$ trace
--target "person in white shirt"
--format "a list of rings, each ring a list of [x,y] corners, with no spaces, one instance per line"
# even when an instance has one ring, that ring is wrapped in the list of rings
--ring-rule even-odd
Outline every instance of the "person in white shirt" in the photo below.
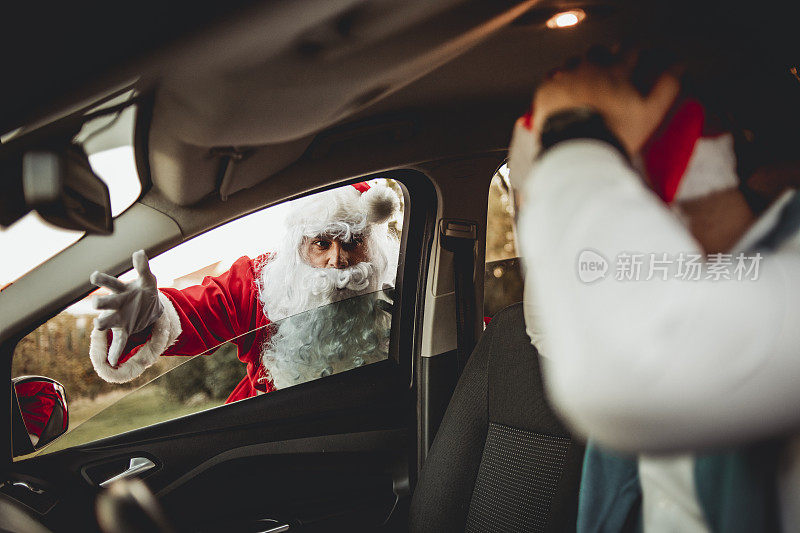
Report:
[[[736,162],[730,135],[697,141],[670,208],[640,169],[649,141],[678,101],[682,84],[672,72],[663,74],[644,97],[629,81],[633,62],[628,56],[602,65],[586,61],[571,70],[558,71],[539,86],[534,97],[532,122],[518,122],[511,150],[511,179],[520,195],[519,242],[526,268],[526,321],[532,340],[540,351],[547,390],[558,411],[576,432],[612,450],[636,454],[643,501],[643,524],[647,531],[708,531],[722,526],[703,505],[694,454],[751,444],[762,439],[781,437],[783,460],[778,476],[780,521],[785,531],[800,531],[800,447],[790,437],[800,429],[800,215],[800,199],[789,190],[757,219],[737,192]],[[693,263],[693,277],[686,278],[689,258],[703,258]],[[748,270],[735,271],[740,259]]]

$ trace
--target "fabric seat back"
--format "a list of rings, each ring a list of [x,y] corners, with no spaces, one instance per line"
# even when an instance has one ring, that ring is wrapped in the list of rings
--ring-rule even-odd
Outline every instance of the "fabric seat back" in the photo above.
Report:
[[[479,531],[575,531],[578,490],[584,447],[573,440],[546,402],[540,374],[538,354],[525,333],[522,304],[515,304],[498,313],[491,322],[478,343],[460,379],[433,443],[414,492],[411,510],[411,532]]]

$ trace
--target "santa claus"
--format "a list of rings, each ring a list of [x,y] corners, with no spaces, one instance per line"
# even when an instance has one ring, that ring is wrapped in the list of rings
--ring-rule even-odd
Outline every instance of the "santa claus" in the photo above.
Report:
[[[394,285],[399,245],[395,236],[389,232],[388,223],[400,206],[397,195],[386,186],[360,183],[319,193],[298,201],[286,219],[286,236],[277,250],[254,259],[240,257],[225,274],[204,278],[203,284],[182,289],[158,288],[143,250],[133,254],[133,265],[139,277],[128,284],[106,274],[94,272],[89,279],[94,285],[110,289],[112,294],[95,297],[95,307],[102,311],[95,321],[91,337],[90,356],[95,372],[105,381],[121,383],[137,378],[162,355],[192,356],[211,352],[227,341],[237,345],[239,359],[247,365],[246,375],[226,400],[226,404],[387,358],[390,322],[382,290]]]

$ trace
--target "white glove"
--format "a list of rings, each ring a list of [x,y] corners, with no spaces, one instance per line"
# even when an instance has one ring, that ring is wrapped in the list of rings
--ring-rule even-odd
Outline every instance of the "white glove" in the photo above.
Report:
[[[110,289],[114,294],[94,297],[95,309],[104,310],[94,321],[95,328],[101,331],[111,328],[113,337],[108,356],[108,363],[114,368],[121,356],[129,336],[146,328],[152,324],[160,317],[164,310],[162,303],[159,301],[156,278],[150,271],[148,260],[143,250],[139,250],[132,255],[133,266],[140,277],[127,284],[114,277],[96,271],[91,274],[90,281],[93,285]]]
[[[530,112],[517,120],[514,126],[509,152],[509,158],[508,165],[510,182],[517,195],[521,195],[524,190],[524,185],[531,173],[536,157],[540,150],[539,136],[534,133],[532,118]]]

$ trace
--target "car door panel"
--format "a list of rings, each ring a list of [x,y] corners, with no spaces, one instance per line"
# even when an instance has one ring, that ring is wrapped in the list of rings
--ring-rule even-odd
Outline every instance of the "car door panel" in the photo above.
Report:
[[[150,457],[157,466],[143,475],[149,487],[159,497],[167,513],[192,530],[218,522],[231,524],[232,517],[265,518],[279,517],[295,524],[322,526],[328,521],[361,522],[363,527],[376,527],[387,519],[397,500],[393,487],[406,484],[398,472],[407,472],[409,440],[406,409],[410,402],[407,380],[393,361],[387,361],[276,392],[17,463],[13,476],[45,491],[58,502],[45,517],[45,524],[57,531],[65,524],[92,526],[91,503],[99,489],[98,483],[124,468],[130,457]]]

